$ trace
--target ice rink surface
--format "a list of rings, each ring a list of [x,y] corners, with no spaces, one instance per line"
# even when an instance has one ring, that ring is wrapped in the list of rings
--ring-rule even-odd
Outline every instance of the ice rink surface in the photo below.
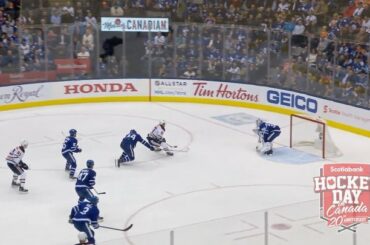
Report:
[[[103,225],[121,228],[133,222],[134,226],[128,233],[100,229],[96,230],[97,245],[136,244],[164,245],[169,244],[169,229],[175,228],[175,244],[184,245],[209,244],[216,245],[263,244],[263,210],[270,210],[269,224],[271,229],[270,244],[337,244],[351,244],[352,232],[337,233],[335,229],[329,229],[319,217],[319,195],[313,192],[313,177],[318,176],[322,163],[343,162],[369,162],[370,139],[331,128],[330,133],[336,145],[343,153],[341,157],[324,160],[307,155],[297,157],[297,152],[288,148],[289,116],[241,108],[210,105],[173,103],[144,103],[102,103],[44,107],[0,112],[0,155],[4,158],[0,170],[0,244],[60,245],[77,243],[77,233],[67,221],[71,207],[77,204],[77,195],[74,190],[74,182],[69,180],[64,168],[65,162],[60,152],[65,136],[71,128],[75,128],[82,152],[75,155],[79,169],[84,168],[86,160],[93,159],[97,173],[96,189],[108,193],[100,196],[99,208],[104,219]],[[171,158],[162,153],[152,152],[139,143],[135,149],[136,159],[130,166],[114,167],[114,160],[122,153],[119,145],[122,138],[131,129],[136,129],[144,138],[160,120],[167,121],[165,137],[169,143],[188,152],[176,152]],[[10,186],[12,174],[6,165],[5,156],[25,138],[30,143],[23,160],[30,166],[26,182],[29,194],[22,194]],[[257,139],[252,131],[258,116],[282,127],[282,135],[275,141],[276,154],[270,157],[260,157],[255,150]],[[358,244],[368,244],[370,225],[360,225],[358,229]]]

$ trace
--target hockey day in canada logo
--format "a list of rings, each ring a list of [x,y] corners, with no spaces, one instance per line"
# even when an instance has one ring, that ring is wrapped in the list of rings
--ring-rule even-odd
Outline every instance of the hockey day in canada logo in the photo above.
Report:
[[[342,227],[339,231],[347,230],[356,231],[355,227],[361,223],[367,223],[370,217],[370,164],[348,163],[343,163],[339,164],[325,164],[321,169],[319,177],[314,177],[314,190],[316,193],[320,193],[320,217],[327,221],[327,225],[330,227]]]

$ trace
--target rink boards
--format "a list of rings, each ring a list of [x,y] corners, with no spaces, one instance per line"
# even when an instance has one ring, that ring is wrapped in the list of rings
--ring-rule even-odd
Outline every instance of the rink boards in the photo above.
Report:
[[[325,119],[329,125],[347,131],[370,137],[370,110],[352,106],[316,97],[302,93],[267,87],[247,84],[197,80],[173,79],[103,79],[101,80],[80,80],[26,84],[0,87],[0,110],[7,110],[41,106],[64,104],[106,102],[142,101],[173,102],[182,102],[216,104],[235,106],[269,111],[284,114],[301,113]]]

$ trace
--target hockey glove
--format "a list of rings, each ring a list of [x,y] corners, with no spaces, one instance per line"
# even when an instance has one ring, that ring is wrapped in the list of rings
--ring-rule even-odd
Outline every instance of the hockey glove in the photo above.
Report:
[[[21,168],[25,170],[28,170],[29,168],[29,167],[26,163],[22,162],[21,163]]]
[[[82,152],[82,149],[78,148],[77,148],[75,152],[78,153]]]
[[[71,218],[70,220],[69,218],[68,223],[73,224],[73,220]]]
[[[94,229],[98,229],[99,228],[99,224],[97,222],[96,224],[92,224],[92,226]]]

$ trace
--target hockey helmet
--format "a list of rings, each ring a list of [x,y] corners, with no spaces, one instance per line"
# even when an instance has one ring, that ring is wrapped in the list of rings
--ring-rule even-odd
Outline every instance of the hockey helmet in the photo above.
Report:
[[[24,140],[23,141],[22,140],[20,144],[25,150],[28,146],[28,141]]]
[[[94,161],[92,160],[87,160],[86,165],[88,168],[93,168],[94,165]]]
[[[91,197],[89,201],[90,201],[91,204],[96,205],[98,204],[99,200],[100,199],[96,196],[92,196],[94,197]]]
[[[164,127],[166,124],[167,123],[163,120],[162,119],[159,123],[159,125],[160,125]]]
[[[75,137],[77,133],[77,130],[73,129],[71,129],[70,128],[69,133],[71,137]]]
[[[131,129],[130,132],[130,134],[137,134],[137,132],[133,129]]]

